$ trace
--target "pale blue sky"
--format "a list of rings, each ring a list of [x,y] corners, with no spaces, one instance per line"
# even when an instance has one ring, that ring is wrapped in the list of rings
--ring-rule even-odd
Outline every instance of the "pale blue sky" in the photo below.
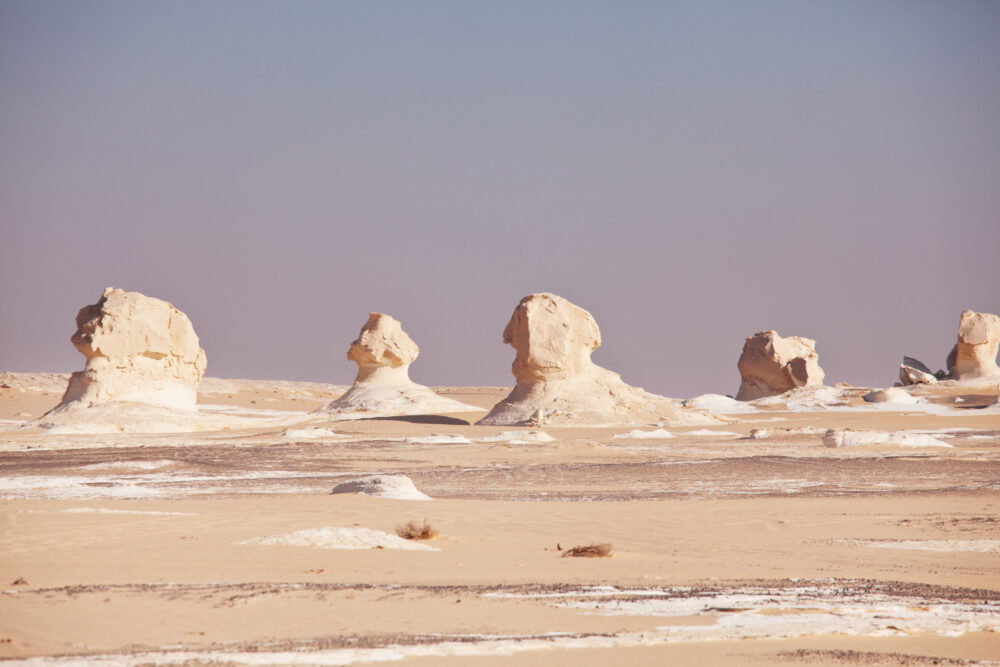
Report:
[[[350,382],[355,368],[343,356],[371,309],[394,314],[422,348],[412,377],[427,384],[509,384],[513,351],[499,340],[517,300],[536,290],[560,293],[595,314],[606,341],[594,358],[633,384],[673,396],[735,392],[742,339],[761,329],[814,338],[829,382],[891,385],[903,353],[942,367],[964,307],[1000,313],[1000,3],[959,1],[769,2],[141,2],[0,2],[0,370],[77,370],[84,362],[68,341],[76,311],[112,285],[166,299],[190,315],[206,349],[210,375]]]

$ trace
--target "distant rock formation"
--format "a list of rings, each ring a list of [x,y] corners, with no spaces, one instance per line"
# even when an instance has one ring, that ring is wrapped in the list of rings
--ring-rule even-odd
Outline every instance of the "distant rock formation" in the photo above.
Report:
[[[933,373],[927,366],[920,361],[912,357],[904,356],[899,371],[899,380],[902,385],[923,384],[932,384],[937,382],[939,378],[938,374]],[[944,372],[939,372],[942,376]]]
[[[783,338],[773,330],[757,333],[746,340],[738,365],[742,381],[735,399],[743,401],[778,395],[797,387],[821,385],[825,375],[819,365],[814,340],[796,336]]]
[[[1000,344],[1000,317],[994,314],[966,310],[961,314],[957,342],[946,360],[950,378],[955,380],[1000,379],[1000,368],[997,364],[997,355]]]
[[[206,358],[189,318],[169,303],[142,294],[109,287],[105,289],[97,303],[81,309],[76,318],[77,329],[70,340],[86,359],[85,370],[72,374],[58,409],[76,406],[88,407],[111,402],[133,402],[177,410],[195,410],[198,384],[206,369]]]
[[[625,384],[617,374],[592,363],[591,353],[601,345],[601,336],[596,322],[589,312],[554,294],[540,293],[527,296],[520,301],[503,333],[503,342],[511,345],[517,353],[512,369],[517,382],[515,388],[478,423],[485,425],[535,425],[568,423],[599,424],[662,423],[666,425],[692,425],[718,423],[717,417],[684,410],[679,403]]]
[[[460,412],[477,411],[481,409],[440,396],[427,387],[413,382],[409,377],[409,367],[418,355],[419,349],[412,339],[402,330],[400,322],[386,314],[373,312],[362,328],[358,339],[352,342],[346,357],[358,365],[358,372],[353,385],[343,396],[319,408],[314,412],[337,416],[341,419],[387,416],[421,415]]]

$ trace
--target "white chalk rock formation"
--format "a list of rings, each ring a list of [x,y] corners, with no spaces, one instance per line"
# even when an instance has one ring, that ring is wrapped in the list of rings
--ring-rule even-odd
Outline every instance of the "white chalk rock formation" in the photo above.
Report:
[[[431,497],[418,490],[410,478],[404,475],[374,475],[343,482],[334,487],[330,494],[358,494],[395,499],[410,500],[431,500]]]
[[[932,384],[937,382],[938,378],[927,366],[917,359],[905,355],[899,371],[899,377],[901,385],[924,384]]]
[[[828,447],[847,447],[877,445],[894,445],[908,447],[937,447],[950,448],[954,447],[926,433],[905,431],[887,432],[864,430],[857,430],[849,429],[828,429],[822,439],[824,444]]]
[[[905,405],[906,404],[915,404],[921,402],[918,398],[913,396],[903,388],[899,387],[890,387],[892,388],[874,390],[862,396],[863,400],[869,403],[888,403]]]
[[[133,402],[177,410],[196,410],[197,385],[205,372],[206,358],[189,318],[169,303],[142,294],[109,287],[105,289],[99,301],[80,310],[76,318],[77,328],[70,341],[86,358],[85,370],[72,374],[60,407],[88,407],[111,402]]]
[[[966,310],[961,314],[957,342],[946,360],[950,378],[956,380],[1000,379],[1000,368],[997,364],[997,355],[1000,344],[1000,317],[994,314]]]
[[[738,401],[728,396],[717,394],[705,394],[683,401],[684,406],[690,408],[712,412],[716,414],[724,414],[747,413],[752,412],[757,408],[745,402]]]
[[[735,399],[743,401],[778,395],[798,387],[822,385],[825,374],[819,365],[814,340],[796,336],[782,338],[774,330],[757,333],[746,340],[738,365],[742,381]]]
[[[84,370],[72,374],[60,404],[37,420],[26,424],[25,428],[43,428],[52,433],[179,432],[232,426],[232,419],[201,416],[196,409],[197,389],[206,367],[206,359],[190,321],[183,313],[165,301],[109,287],[96,304],[82,308],[76,317],[77,329],[71,338],[72,343],[87,358]]]
[[[412,339],[402,330],[400,322],[383,313],[370,313],[369,319],[362,328],[358,339],[351,344],[346,357],[358,365],[358,372],[353,385],[344,395],[314,411],[342,419],[387,416],[425,415],[453,412],[477,411],[481,409],[440,396],[429,388],[413,382],[409,377],[409,367],[418,355],[419,349]]]
[[[390,549],[432,551],[441,550],[413,540],[409,540],[378,530],[353,526],[351,527],[326,527],[301,530],[285,534],[254,538],[236,543],[242,545],[290,546],[330,549]]]
[[[511,345],[517,353],[512,369],[517,382],[512,392],[477,423],[487,425],[595,424],[663,423],[670,425],[695,425],[719,423],[720,418],[684,409],[679,403],[625,384],[617,374],[592,363],[591,353],[601,345],[601,336],[596,322],[589,312],[554,294],[531,294],[520,301],[503,333],[503,342]]]

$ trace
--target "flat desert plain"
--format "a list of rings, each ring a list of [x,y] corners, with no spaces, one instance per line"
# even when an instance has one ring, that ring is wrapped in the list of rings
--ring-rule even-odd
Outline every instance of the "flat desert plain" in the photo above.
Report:
[[[509,390],[502,388],[438,388],[439,393],[483,409],[477,412],[333,422],[310,413],[346,388],[308,383],[205,379],[198,394],[201,412],[245,417],[246,428],[169,434],[41,432],[18,427],[57,404],[67,381],[59,375],[6,374],[0,398],[0,657],[13,665],[244,665],[404,663],[410,665],[655,665],[974,664],[1000,662],[1000,423],[996,386],[966,387],[947,382],[914,390],[923,400],[915,405],[864,404],[859,391],[841,387],[837,397],[761,404],[709,427],[634,426],[498,428],[473,424]],[[330,493],[339,483],[373,474],[407,475],[430,500]],[[409,521],[430,523],[438,535],[421,541],[399,539],[395,528]],[[564,557],[571,548],[595,544],[612,545],[607,557]],[[827,429],[850,429],[841,446],[832,446]]]

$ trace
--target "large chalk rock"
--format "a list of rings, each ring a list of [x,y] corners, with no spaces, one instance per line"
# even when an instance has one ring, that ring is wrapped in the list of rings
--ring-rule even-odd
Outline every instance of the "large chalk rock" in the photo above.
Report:
[[[234,427],[234,418],[201,415],[196,409],[197,388],[206,368],[206,359],[190,321],[186,315],[165,301],[110,287],[105,289],[97,303],[80,309],[76,319],[77,329],[71,338],[72,343],[86,358],[85,370],[71,374],[60,404],[38,419],[22,426],[28,429],[42,428],[51,433],[75,434],[179,432]]]
[[[503,333],[503,341],[515,348],[516,356],[512,368],[517,383],[512,392],[477,423],[487,425],[533,425],[569,423],[600,424],[661,423],[675,425],[718,423],[717,417],[685,410],[679,403],[625,384],[618,374],[593,364],[591,353],[601,345],[601,336],[596,321],[589,312],[554,294],[531,294],[520,301]]]
[[[481,409],[440,396],[427,387],[413,382],[409,377],[409,367],[418,355],[419,349],[412,339],[403,331],[400,322],[383,313],[370,313],[369,319],[362,328],[358,339],[352,342],[346,357],[358,365],[358,372],[353,385],[343,396],[319,408],[314,412],[346,419],[370,417],[418,415],[476,411]]]
[[[758,332],[746,340],[738,365],[742,380],[736,399],[746,401],[780,394],[797,387],[821,385],[825,375],[819,365],[814,340],[796,336],[783,338],[774,331]]]
[[[961,314],[957,342],[947,359],[949,378],[957,380],[1000,379],[1000,368],[997,364],[997,355],[1000,344],[1000,317],[994,314],[966,310]]]
[[[70,340],[86,359],[85,369],[72,375],[59,407],[88,407],[111,402],[132,402],[178,410],[195,410],[197,386],[205,371],[206,358],[189,318],[169,303],[142,294],[108,287],[96,304],[82,308],[76,318],[77,329]]]

